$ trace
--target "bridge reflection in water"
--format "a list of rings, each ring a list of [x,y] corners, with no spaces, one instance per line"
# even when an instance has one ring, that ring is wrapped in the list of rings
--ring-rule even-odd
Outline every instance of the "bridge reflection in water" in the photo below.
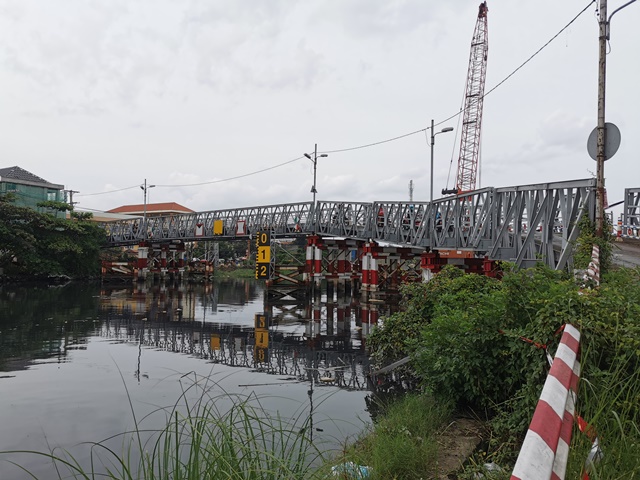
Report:
[[[366,339],[380,315],[390,313],[395,307],[364,304],[353,298],[341,298],[328,302],[322,298],[273,303],[264,300],[261,312],[259,301],[254,304],[256,314],[264,314],[266,331],[257,328],[251,308],[243,308],[240,314],[221,322],[218,307],[220,291],[215,284],[197,285],[181,285],[171,289],[161,285],[150,286],[139,284],[130,289],[103,289],[101,293],[100,315],[102,322],[97,332],[100,336],[120,342],[138,344],[141,356],[143,348],[151,348],[199,357],[209,362],[253,369],[270,375],[285,376],[286,380],[329,384],[348,389],[363,390],[370,388],[367,382],[370,366],[366,348]],[[245,288],[235,291],[246,297],[237,302],[242,304],[259,295],[257,282],[241,282]]]

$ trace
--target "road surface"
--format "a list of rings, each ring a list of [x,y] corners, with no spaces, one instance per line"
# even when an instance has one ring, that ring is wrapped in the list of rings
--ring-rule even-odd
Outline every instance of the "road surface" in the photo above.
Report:
[[[629,239],[622,239],[622,241],[614,242],[612,252],[613,258],[613,262],[615,265],[633,268],[640,266],[640,241]]]

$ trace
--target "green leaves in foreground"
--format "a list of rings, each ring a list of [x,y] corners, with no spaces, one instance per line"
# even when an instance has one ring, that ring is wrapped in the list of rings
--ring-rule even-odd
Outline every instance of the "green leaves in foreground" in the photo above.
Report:
[[[406,310],[382,321],[384,325],[372,334],[370,345],[377,361],[381,366],[408,354],[413,358],[405,373],[417,376],[425,391],[441,401],[453,401],[457,408],[471,408],[489,418],[493,427],[490,451],[499,452],[496,462],[506,467],[514,461],[538,400],[549,369],[544,349],[554,356],[561,336],[560,328],[567,323],[575,324],[581,331],[582,369],[577,410],[598,432],[605,456],[592,478],[640,478],[640,375],[640,269],[619,269],[605,273],[600,289],[583,291],[573,279],[542,266],[523,270],[510,270],[507,264],[502,281],[471,275],[457,275],[445,269],[428,284],[404,289]],[[570,478],[579,478],[592,441],[580,433],[575,433],[573,443],[577,460],[572,460]]]

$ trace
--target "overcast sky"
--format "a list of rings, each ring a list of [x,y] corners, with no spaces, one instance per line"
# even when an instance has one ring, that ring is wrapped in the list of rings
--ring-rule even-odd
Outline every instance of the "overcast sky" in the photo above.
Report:
[[[150,203],[174,201],[197,211],[312,200],[313,163],[304,158],[264,173],[227,180],[281,164],[312,152],[316,142],[320,152],[366,145],[420,130],[455,114],[461,109],[471,40],[480,1],[374,0],[0,0],[0,167],[19,166],[47,180],[80,192],[74,196],[78,209],[106,209],[144,201],[140,185],[147,179]],[[587,10],[536,57],[485,98],[480,175],[482,186],[504,186],[594,177],[596,164],[587,154],[586,141],[597,120],[598,29],[595,3],[584,0],[489,0],[489,47],[486,92],[493,88],[588,6]],[[408,183],[413,179],[415,200],[428,200],[430,151],[423,132],[381,145],[338,153],[318,160],[318,199],[368,201],[409,199]],[[607,66],[607,121],[615,123],[623,133],[620,149],[605,167],[609,203],[622,200],[625,187],[640,187],[640,1],[613,16]],[[436,136],[434,192],[453,186],[459,147],[459,116],[438,127],[453,126],[456,131]],[[609,13],[626,1],[609,0]]]

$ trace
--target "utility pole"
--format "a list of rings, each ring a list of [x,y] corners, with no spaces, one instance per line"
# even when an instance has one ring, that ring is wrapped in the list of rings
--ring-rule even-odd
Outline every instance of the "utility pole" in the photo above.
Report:
[[[77,202],[73,202],[73,194],[76,193],[81,193],[78,191],[70,190],[66,190],[66,191],[69,195],[69,204],[73,209],[73,207]]]
[[[314,220],[314,234],[316,231],[316,195],[317,191],[316,184],[317,160],[320,157],[327,157],[327,154],[322,154],[318,156],[317,149],[317,142],[314,148],[313,158],[309,153],[304,153],[304,156],[313,162],[313,184],[311,190],[313,194],[313,203],[312,208]]]
[[[147,238],[148,233],[147,226],[147,193],[148,189],[153,188],[157,185],[147,185],[147,181],[145,178],[144,183],[144,184],[140,186],[144,193],[143,215],[144,237],[145,241]]]
[[[596,134],[596,160],[597,164],[596,181],[596,234],[601,237],[605,235],[604,229],[605,207],[605,192],[604,163],[607,158],[605,150],[606,140],[605,105],[606,83],[606,45],[610,38],[610,25],[612,17],[619,11],[636,1],[637,0],[630,0],[612,12],[607,19],[607,0],[600,0],[599,5],[599,57],[598,80],[598,108]],[[616,145],[613,153],[609,153],[609,157],[615,153]]]
[[[608,22],[607,19],[607,0],[600,0],[599,15],[599,57],[598,80],[598,97],[597,130],[596,157],[597,166],[596,177],[596,235],[602,238],[604,230],[604,194],[605,190],[604,183],[605,141],[606,130],[605,127],[605,103],[606,81],[606,49]]]

